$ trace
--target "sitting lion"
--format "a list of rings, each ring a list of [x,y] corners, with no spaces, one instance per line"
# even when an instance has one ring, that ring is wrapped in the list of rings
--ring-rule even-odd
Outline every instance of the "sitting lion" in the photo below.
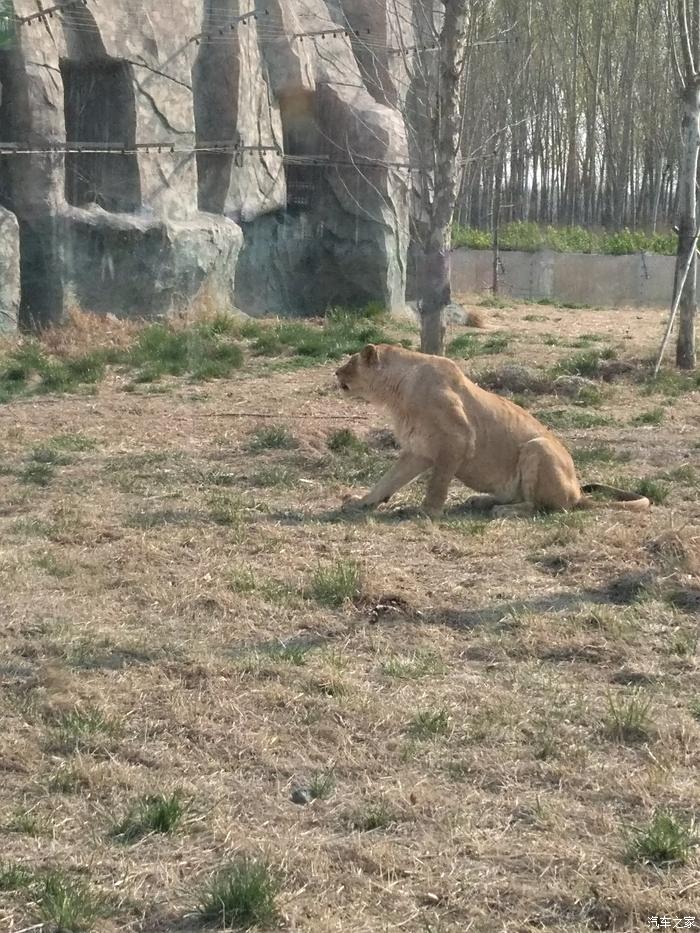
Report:
[[[367,495],[349,497],[342,506],[346,509],[371,508],[389,500],[391,496],[421,474],[431,470],[423,508],[430,517],[437,517],[443,509],[450,483],[455,477],[471,488],[486,495],[472,496],[467,505],[482,510],[492,509],[495,516],[526,515],[541,509],[565,510],[607,506],[638,510],[649,508],[648,498],[597,484],[579,485],[571,455],[559,440],[532,415],[514,403],[477,386],[467,378],[453,361],[388,345],[369,344],[335,372],[342,391],[388,409],[402,451],[396,463]],[[613,496],[615,501],[601,503],[582,493],[600,491]]]

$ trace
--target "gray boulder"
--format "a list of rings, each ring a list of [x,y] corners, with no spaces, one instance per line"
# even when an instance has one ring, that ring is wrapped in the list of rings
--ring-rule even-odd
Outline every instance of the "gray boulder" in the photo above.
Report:
[[[197,296],[205,292],[224,310],[234,308],[234,278],[237,258],[242,242],[240,227],[224,218],[203,214],[185,221],[121,214],[110,214],[96,207],[86,210],[68,207],[62,213],[61,260],[64,288],[74,302],[93,313],[110,313],[120,317],[128,316],[151,317],[185,309]]]

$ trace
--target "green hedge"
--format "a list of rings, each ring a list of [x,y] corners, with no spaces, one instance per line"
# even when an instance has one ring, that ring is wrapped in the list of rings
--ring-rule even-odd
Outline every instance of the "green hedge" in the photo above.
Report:
[[[559,252],[577,252],[616,255],[632,254],[643,251],[665,255],[676,255],[677,237],[675,233],[655,234],[625,230],[616,232],[594,231],[578,227],[562,227],[544,226],[529,222],[517,221],[504,225],[499,232],[499,247],[503,250],[518,250],[532,252],[547,249]],[[492,245],[492,233],[488,231],[454,225],[452,241],[454,247],[467,247],[471,249],[490,249]]]

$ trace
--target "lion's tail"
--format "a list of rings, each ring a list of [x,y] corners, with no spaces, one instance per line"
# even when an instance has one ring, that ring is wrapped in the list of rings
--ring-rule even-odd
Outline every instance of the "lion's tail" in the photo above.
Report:
[[[584,494],[577,504],[577,508],[588,509],[597,509],[608,508],[637,511],[641,511],[650,508],[650,500],[645,496],[600,483],[589,483],[581,486],[581,490]],[[603,493],[608,499],[595,499],[590,494],[596,492]]]

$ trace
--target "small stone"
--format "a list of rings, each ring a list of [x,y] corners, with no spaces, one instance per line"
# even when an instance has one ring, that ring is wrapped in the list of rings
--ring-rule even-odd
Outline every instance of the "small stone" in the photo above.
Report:
[[[444,320],[446,324],[458,325],[479,328],[485,328],[485,316],[483,312],[478,309],[472,308],[467,308],[460,304],[453,302],[444,307]]]
[[[311,803],[313,799],[313,796],[309,790],[305,788],[295,788],[291,794],[290,800],[294,803],[300,805],[307,805]]]
[[[478,308],[468,308],[458,302],[451,302],[443,308],[443,319],[445,324],[478,328],[485,328],[485,314]],[[417,323],[421,323],[421,316],[417,301],[407,302],[403,309],[394,312],[394,316]]]

